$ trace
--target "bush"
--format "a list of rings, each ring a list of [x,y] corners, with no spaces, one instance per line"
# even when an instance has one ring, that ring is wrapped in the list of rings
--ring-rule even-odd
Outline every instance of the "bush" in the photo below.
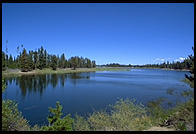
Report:
[[[22,115],[18,110],[17,105],[14,101],[8,100],[3,100],[2,103],[2,130],[5,131],[25,131],[30,130],[30,127],[27,121],[28,120],[25,120],[22,116]],[[2,79],[2,92],[4,92],[6,87],[6,84],[3,78]]]
[[[45,126],[41,127],[41,130],[46,131],[72,131],[73,120],[70,116],[70,114],[66,115],[65,117],[61,119],[62,113],[62,107],[59,102],[56,102],[56,108],[49,108],[49,110],[52,115],[49,115],[48,119],[49,125],[50,126]]]
[[[112,130],[118,131],[129,130],[127,131],[134,130],[143,130],[148,128],[152,126],[152,122],[150,118],[146,115],[146,111],[147,112],[143,105],[139,104],[134,104],[134,101],[133,101],[126,99],[125,100],[121,99],[119,101],[118,100],[114,106],[110,105],[111,109],[109,113],[103,110],[104,111],[95,112],[92,114],[86,119],[77,115],[75,118],[74,125],[74,130],[92,130],[99,130],[104,131],[102,130],[110,131],[114,131]]]
[[[80,116],[76,114],[75,117],[73,125],[73,129],[76,131],[90,131],[90,126],[88,122],[85,118]]]
[[[24,119],[21,114],[18,110],[17,108],[17,104],[14,102],[10,100],[3,100],[2,103],[2,130],[5,131],[26,131],[30,130],[30,127],[27,121],[27,120]]]
[[[175,108],[171,109],[168,113],[171,113],[167,116],[167,120],[161,124],[174,127],[178,130],[194,130],[194,98],[191,99],[185,103],[177,105]]]
[[[6,88],[6,85],[5,80],[6,79],[2,78],[2,92],[4,92]]]

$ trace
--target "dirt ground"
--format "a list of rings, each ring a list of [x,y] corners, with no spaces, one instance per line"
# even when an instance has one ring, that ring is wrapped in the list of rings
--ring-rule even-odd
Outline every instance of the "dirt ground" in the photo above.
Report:
[[[147,130],[143,130],[146,131],[177,131],[175,129],[163,127],[151,127],[151,128]]]

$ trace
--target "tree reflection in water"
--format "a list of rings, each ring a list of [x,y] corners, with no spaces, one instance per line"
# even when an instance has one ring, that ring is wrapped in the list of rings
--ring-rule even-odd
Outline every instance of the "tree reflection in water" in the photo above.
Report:
[[[43,93],[47,88],[50,83],[51,84],[53,88],[57,88],[55,87],[59,84],[58,83],[63,87],[65,86],[65,83],[67,79],[70,79],[71,83],[75,86],[77,83],[77,79],[90,79],[90,73],[72,73],[70,74],[51,74],[33,75],[23,75],[19,77],[9,77],[5,78],[6,83],[11,85],[12,84],[16,84],[17,87],[18,85],[21,91],[21,94],[24,98],[27,94],[35,93],[39,93],[41,97]]]
[[[75,86],[76,86],[78,79],[90,79],[90,73],[88,72],[86,73],[76,73],[68,74],[68,78],[70,79],[72,84]]]

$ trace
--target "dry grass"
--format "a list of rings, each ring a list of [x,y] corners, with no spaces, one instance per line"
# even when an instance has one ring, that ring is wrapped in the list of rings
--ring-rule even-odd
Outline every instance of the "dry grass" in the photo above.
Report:
[[[26,72],[21,72],[20,70],[14,71],[2,71],[2,75],[6,77],[19,76],[24,75],[39,74],[57,74],[70,73],[74,73],[89,72],[104,71],[127,71],[131,70],[128,68],[112,67],[114,68],[110,67],[106,67],[104,68],[76,68],[76,70],[70,69],[72,68],[60,69],[55,70],[49,69],[50,68],[40,70],[38,69],[32,71]]]

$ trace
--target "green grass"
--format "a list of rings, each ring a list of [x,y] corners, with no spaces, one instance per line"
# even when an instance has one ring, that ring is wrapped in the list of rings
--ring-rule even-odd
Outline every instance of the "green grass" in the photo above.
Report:
[[[165,119],[162,123],[163,126],[168,126],[168,123],[170,127],[173,127],[177,129],[175,130],[194,130],[194,98],[193,98],[188,101],[184,103],[179,104],[175,107],[171,109],[168,112],[167,110],[167,115]]]
[[[27,120],[22,117],[22,113],[18,111],[18,109],[17,105],[14,101],[8,100],[3,100],[2,103],[2,130],[5,131],[26,131],[30,130],[30,125],[29,125]]]
[[[195,81],[191,82],[186,78],[185,77],[182,81],[190,85],[191,88],[194,88],[194,82]]]
[[[115,67],[111,68],[108,67],[104,68],[76,68],[76,70],[70,69],[72,68],[61,69],[53,70],[49,68],[43,69],[41,70],[37,69],[32,71],[26,72],[19,72],[21,71],[16,72],[2,71],[2,75],[5,77],[11,77],[24,75],[35,74],[57,74],[70,73],[74,73],[89,72],[104,71],[128,71],[131,69],[129,68]]]
[[[141,104],[137,104],[133,101],[135,100],[124,99],[126,100],[121,99],[114,104],[115,105],[110,105],[111,109],[110,112],[106,112],[106,110],[96,111],[91,114],[86,118],[83,117],[76,114],[73,125],[73,130],[78,131],[95,131],[99,130],[104,131],[135,131],[146,130],[154,126],[163,127],[173,128],[174,130],[178,130],[182,131],[187,130],[194,130],[193,125],[194,127],[194,99],[191,99],[185,103],[178,104],[176,107],[167,110],[163,109],[160,105],[162,100],[158,98],[157,102],[150,103],[151,107],[145,107]]]
[[[133,103],[135,102],[127,99],[124,99],[126,100],[121,99],[114,104],[116,105],[110,105],[111,109],[109,113],[104,110],[100,111],[97,111],[89,115],[86,119],[78,115],[75,116],[74,124],[73,125],[73,129],[77,131],[100,131],[98,130],[105,131],[123,131],[142,130],[150,128],[152,125],[151,118],[147,116],[145,107],[143,105],[139,104],[137,105]]]

